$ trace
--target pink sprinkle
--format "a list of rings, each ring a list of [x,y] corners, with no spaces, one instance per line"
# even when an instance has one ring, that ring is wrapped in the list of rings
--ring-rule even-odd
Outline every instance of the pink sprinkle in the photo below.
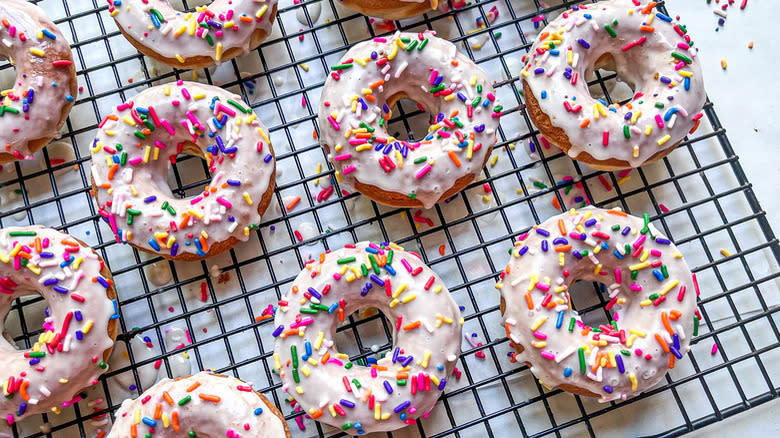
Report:
[[[667,213],[669,212],[669,209],[662,203],[660,203],[659,206],[662,212]]]
[[[330,115],[327,118],[335,130],[340,130],[340,126],[336,120]]]
[[[347,175],[352,172],[356,170],[356,166],[355,165],[351,165],[347,167],[342,171],[342,175]]]
[[[603,133],[603,138],[602,143],[604,147],[608,146],[609,140],[609,131],[607,130],[606,129]]]
[[[221,103],[218,103],[216,109],[217,110],[216,114],[220,113],[218,112],[223,112],[227,114],[232,117],[235,117],[236,115],[235,111]]]
[[[678,298],[677,296],[678,301],[682,302],[684,298],[686,290],[686,286],[685,285],[681,285],[678,294]]]
[[[544,358],[550,360],[554,360],[555,358],[555,354],[550,351],[545,350],[540,353],[540,355]]]
[[[181,91],[181,93],[186,100],[190,100],[191,99],[191,95],[190,94],[186,88],[182,88]]]
[[[545,340],[547,339],[547,335],[537,330],[533,334],[536,338],[541,340]]]
[[[633,291],[637,292],[642,291],[642,286],[638,284],[632,284],[631,286],[630,284],[630,289]]]
[[[198,196],[190,201],[191,205],[194,205],[201,201],[203,199],[202,196]]]
[[[622,279],[621,270],[619,269],[615,269],[614,273],[615,275],[615,282],[619,284],[622,283]]]
[[[431,167],[431,165],[429,164],[427,164],[415,174],[416,178],[419,179],[421,178],[430,171]]]
[[[711,354],[714,355],[718,352],[718,345],[715,343],[714,343],[711,350]]]
[[[388,39],[380,37],[375,37],[373,41],[375,42],[382,43],[386,43]]]
[[[656,122],[658,127],[661,129],[663,129],[665,125],[664,124],[663,120],[660,114],[656,114],[655,117]]]
[[[347,154],[343,154],[335,156],[334,159],[336,161],[340,161],[347,160],[351,158],[351,153],[345,153]]]
[[[158,140],[155,141],[155,146],[161,149],[165,149],[166,147],[163,143]]]
[[[142,162],[144,158],[140,157],[136,157],[129,160],[127,161],[132,165],[136,165]]]
[[[429,84],[433,84],[435,80],[438,75],[439,71],[435,69],[433,70],[432,70],[429,81]]]
[[[216,200],[218,203],[224,206],[229,209],[233,206],[232,205],[229,201],[222,197],[217,197]]]

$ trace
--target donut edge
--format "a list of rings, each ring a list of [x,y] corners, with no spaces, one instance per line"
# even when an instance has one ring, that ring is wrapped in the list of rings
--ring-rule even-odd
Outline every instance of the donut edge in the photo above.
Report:
[[[172,68],[182,70],[206,68],[230,61],[234,58],[244,55],[257,48],[270,34],[261,29],[255,29],[251,35],[249,45],[245,48],[233,47],[224,51],[219,63],[210,56],[201,55],[185,59],[184,63],[180,62],[177,58],[167,58],[150,49],[135,39],[120,26],[117,22],[117,27],[125,38],[142,54],[148,57],[156,60]],[[278,4],[274,3],[269,20],[272,27],[277,15]]]
[[[399,208],[425,208],[421,201],[403,194],[396,192],[387,191],[375,186],[363,183],[355,179],[354,182],[354,187],[356,191],[378,203],[392,207]],[[459,193],[468,185],[476,179],[477,175],[483,171],[493,151],[493,146],[490,146],[482,163],[479,168],[479,172],[466,174],[457,179],[455,182],[436,202],[438,204]],[[329,145],[323,143],[321,144],[327,155],[331,154]]]
[[[341,0],[343,6],[367,16],[380,18],[390,20],[396,20],[409,18],[421,15],[428,12],[432,12],[436,10],[437,6],[432,6],[429,0],[424,0],[420,3],[397,0]]]
[[[546,139],[553,145],[559,148],[569,157],[568,150],[573,146],[568,137],[563,129],[553,124],[549,116],[542,111],[536,98],[530,86],[527,81],[523,80],[523,95],[526,105],[526,112],[535,126]],[[608,171],[613,171],[633,168],[627,161],[611,158],[605,160],[598,160],[588,153],[583,151],[575,157],[570,157],[572,159],[583,163],[595,170]],[[644,162],[639,166],[644,166],[655,162],[662,159],[676,149],[685,139],[681,140],[669,147],[657,152]]]

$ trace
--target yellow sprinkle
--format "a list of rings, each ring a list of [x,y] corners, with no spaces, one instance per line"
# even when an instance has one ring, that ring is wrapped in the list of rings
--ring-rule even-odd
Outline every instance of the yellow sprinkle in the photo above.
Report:
[[[658,140],[657,142],[658,146],[661,146],[671,139],[671,136],[667,134],[668,135],[666,135]]]
[[[137,409],[135,412],[134,420],[135,424],[140,424],[141,420],[141,413],[140,409]]]
[[[652,305],[652,301],[650,300],[644,300],[640,302],[640,306],[642,307],[646,307],[647,306]]]
[[[193,215],[201,219],[204,217],[203,213],[200,212],[192,209],[188,209],[187,212],[191,215]]]
[[[426,350],[424,354],[423,361],[422,359],[421,365],[423,368],[427,368],[428,366],[431,355],[431,352],[428,350]]]
[[[274,365],[277,370],[280,370],[281,368],[281,362],[278,353],[274,353],[273,356],[274,361]]]
[[[648,136],[653,132],[653,128],[652,125],[647,125],[644,132],[646,136]]]
[[[0,262],[4,263],[8,263],[10,262],[10,258],[4,253],[1,250],[0,252]]]
[[[388,60],[393,60],[397,54],[398,52],[398,44],[399,40],[395,39],[393,44],[392,47],[390,54],[386,55]]]
[[[87,335],[92,328],[94,324],[95,323],[91,320],[89,320],[85,325],[82,330],[82,332]]]
[[[398,289],[392,294],[392,298],[398,298],[403,291],[407,288],[407,284],[405,282],[398,287]]]
[[[128,116],[124,116],[123,119],[124,122],[132,127],[135,127],[137,124],[132,118]]]
[[[301,68],[306,72],[310,71],[309,70],[309,68],[307,64],[302,62],[303,63],[300,63]]]
[[[622,185],[623,184],[631,179],[631,177],[632,176],[628,175],[618,180],[618,185]]]
[[[720,251],[721,254],[725,257],[730,257],[731,255],[731,254],[727,249],[723,248]]]
[[[36,56],[41,57],[45,57],[45,52],[38,48],[30,48],[30,53]]]
[[[249,193],[245,191],[242,195],[248,205],[253,205],[253,202]]]
[[[37,275],[40,275],[41,271],[37,266],[31,263],[28,263],[27,268],[31,271]]]
[[[413,294],[408,294],[401,299],[401,302],[405,304],[415,299],[417,295]]]
[[[315,349],[318,350],[321,348],[323,340],[324,340],[324,332],[322,331],[320,331],[316,340],[314,344]]]
[[[659,293],[661,295],[666,295],[668,292],[679,284],[679,280],[669,280],[671,281],[667,282]]]
[[[378,421],[381,419],[381,403],[377,403],[379,402],[375,403],[374,414],[374,418],[377,422]]]
[[[548,317],[544,316],[535,321],[531,327],[531,330],[534,331],[538,330],[538,328],[542,326],[547,320],[547,318]]]
[[[222,43],[218,43],[216,47],[216,51],[215,58],[217,61],[220,61],[222,57],[223,47]]]
[[[724,58],[722,58],[721,61],[721,66],[723,70],[726,70],[728,66],[727,64],[727,60]]]
[[[434,288],[433,290],[436,295],[442,291],[442,287],[443,286],[439,285],[435,287]]]
[[[301,369],[301,372],[307,377],[311,376],[310,375],[310,370],[307,366],[303,366]]]
[[[298,394],[303,394],[304,392],[303,388],[301,386],[297,386],[295,389]]]

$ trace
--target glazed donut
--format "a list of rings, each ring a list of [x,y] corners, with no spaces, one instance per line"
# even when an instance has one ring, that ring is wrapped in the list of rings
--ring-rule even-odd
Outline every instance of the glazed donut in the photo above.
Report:
[[[59,413],[61,407],[69,406],[82,398],[76,394],[86,387],[97,383],[97,378],[107,370],[106,361],[113,347],[118,328],[117,324],[118,314],[115,292],[110,272],[99,255],[86,245],[69,235],[40,226],[4,228],[0,230],[0,318],[4,322],[15,299],[32,293],[41,295],[48,303],[47,316],[43,325],[44,331],[30,349],[21,351],[4,338],[0,339],[2,370],[0,374],[4,396],[0,400],[0,413],[10,426],[21,417],[48,412]]]
[[[109,224],[118,242],[128,243],[139,249],[177,260],[195,260],[216,255],[249,238],[250,230],[255,229],[272,198],[275,174],[275,159],[266,128],[241,98],[217,87],[195,83],[179,81],[145,90],[126,103],[120,105],[102,121],[92,152],[92,179],[99,212]],[[173,197],[167,183],[167,165],[183,153],[204,157],[208,162],[209,170],[213,176],[209,185],[198,196],[182,199]]]
[[[215,0],[208,5],[197,7],[191,12],[181,12],[173,8],[168,0],[108,0],[110,13],[121,32],[133,46],[145,55],[175,68],[200,68],[217,65],[255,49],[270,33],[277,13],[277,0]]]
[[[150,436],[161,438],[179,436],[202,437],[224,437],[233,438],[244,437],[291,437],[284,418],[272,403],[260,393],[253,390],[251,385],[236,378],[207,372],[201,372],[195,375],[173,379],[164,379],[147,390],[136,399],[124,401],[115,416],[115,421],[106,438],[124,438]]]
[[[485,72],[464,55],[459,53],[453,44],[427,31],[422,33],[397,33],[390,37],[379,37],[357,44],[347,52],[324,83],[319,112],[320,141],[337,172],[339,181],[378,202],[397,207],[430,207],[460,191],[480,173],[496,141],[496,133],[502,108],[497,104],[492,85]],[[414,142],[395,139],[386,130],[395,102],[401,98],[414,99],[435,117],[424,140]]]
[[[521,74],[528,113],[541,134],[571,157],[596,169],[611,170],[640,166],[661,159],[672,151],[688,133],[693,133],[698,126],[706,96],[697,52],[684,26],[668,16],[653,10],[654,1],[642,6],[638,0],[615,0],[575,6],[551,22],[542,32],[525,59],[527,63]],[[589,73],[603,66],[615,70],[636,92],[629,102],[608,104],[605,100],[591,98],[586,78]]]
[[[13,88],[2,92],[3,100],[0,106],[0,164],[22,159],[32,159],[32,154],[41,149],[54,138],[59,136],[59,131],[67,118],[74,103],[77,90],[77,80],[69,43],[40,7],[23,0],[3,0],[0,4],[0,37],[3,43],[0,47],[0,58],[9,59],[16,69],[16,77]]]
[[[643,220],[620,211],[587,207],[550,218],[518,238],[508,264],[497,283],[502,299],[501,308],[508,336],[519,353],[517,359],[528,363],[534,375],[547,387],[558,387],[577,394],[598,397],[601,402],[626,398],[641,393],[656,384],[688,350],[694,324],[697,292],[693,287],[692,274],[675,245],[656,230],[645,215]],[[580,280],[601,282],[607,286],[610,300],[606,306],[613,314],[612,325],[587,326],[572,308],[568,288]]]
[[[441,279],[412,252],[406,252],[396,244],[379,245],[363,242],[320,255],[319,261],[310,261],[294,281],[292,288],[281,300],[275,316],[275,338],[274,361],[283,383],[283,389],[313,418],[354,435],[382,431],[391,431],[410,424],[431,410],[445,387],[459,354],[462,319],[459,309]],[[354,364],[347,355],[339,352],[335,344],[336,326],[353,312],[364,307],[377,307],[394,326],[392,353],[379,360],[369,368]]]
[[[364,15],[381,18],[388,20],[398,20],[418,16],[427,12],[431,12],[437,9],[439,0],[342,0],[341,4]]]

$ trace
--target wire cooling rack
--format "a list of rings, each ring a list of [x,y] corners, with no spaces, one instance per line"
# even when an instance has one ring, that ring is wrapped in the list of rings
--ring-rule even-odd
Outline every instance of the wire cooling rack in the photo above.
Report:
[[[281,408],[295,437],[340,435],[293,410],[272,370],[272,323],[267,310],[290,285],[304,261],[324,250],[360,240],[393,240],[418,252],[446,282],[465,317],[463,348],[456,377],[430,416],[391,436],[673,436],[697,429],[778,397],[780,366],[778,266],[780,247],[710,102],[699,130],[663,161],[626,173],[597,173],[544,146],[524,112],[517,77],[522,65],[519,60],[547,19],[558,15],[572,1],[506,0],[455,3],[456,10],[393,23],[374,21],[343,8],[335,0],[281,1],[273,33],[258,50],[215,69],[188,72],[172,70],[138,54],[118,32],[103,0],[44,0],[36,3],[45,8],[71,42],[82,88],[60,141],[43,151],[39,160],[2,166],[0,173],[0,225],[41,224],[61,229],[89,243],[102,254],[114,274],[121,313],[121,330],[109,369],[98,385],[85,391],[83,400],[55,415],[34,416],[0,432],[14,436],[91,437],[110,427],[110,416],[125,398],[135,396],[162,377],[182,375],[208,368],[250,381]],[[675,241],[698,276],[703,322],[689,354],[655,389],[625,402],[604,404],[540,386],[526,366],[512,362],[501,322],[495,276],[506,262],[512,238],[554,213],[586,202],[649,214],[654,224]],[[179,78],[214,83],[241,94],[270,129],[279,167],[275,201],[250,241],[225,254],[203,262],[171,263],[117,244],[90,200],[89,149],[99,121],[117,104],[151,85]],[[497,145],[482,178],[451,200],[428,210],[386,208],[338,189],[319,203],[316,198],[333,183],[331,171],[314,135],[319,94],[330,67],[352,44],[396,28],[412,31],[434,29],[451,40],[493,76],[504,111]],[[382,316],[367,311],[352,317],[338,332],[338,346],[359,362],[389,351],[393,332]],[[36,296],[15,302],[5,328],[21,349],[39,334],[45,301]],[[207,168],[191,157],[172,167],[169,178],[173,192],[181,196],[197,192],[208,180]],[[392,128],[403,134],[425,133],[427,115],[403,100]],[[605,301],[596,288],[578,286],[574,305],[589,318],[600,318]],[[621,90],[614,74],[595,73],[590,92],[610,98]],[[0,80],[7,86],[14,72],[7,64],[0,68]]]

